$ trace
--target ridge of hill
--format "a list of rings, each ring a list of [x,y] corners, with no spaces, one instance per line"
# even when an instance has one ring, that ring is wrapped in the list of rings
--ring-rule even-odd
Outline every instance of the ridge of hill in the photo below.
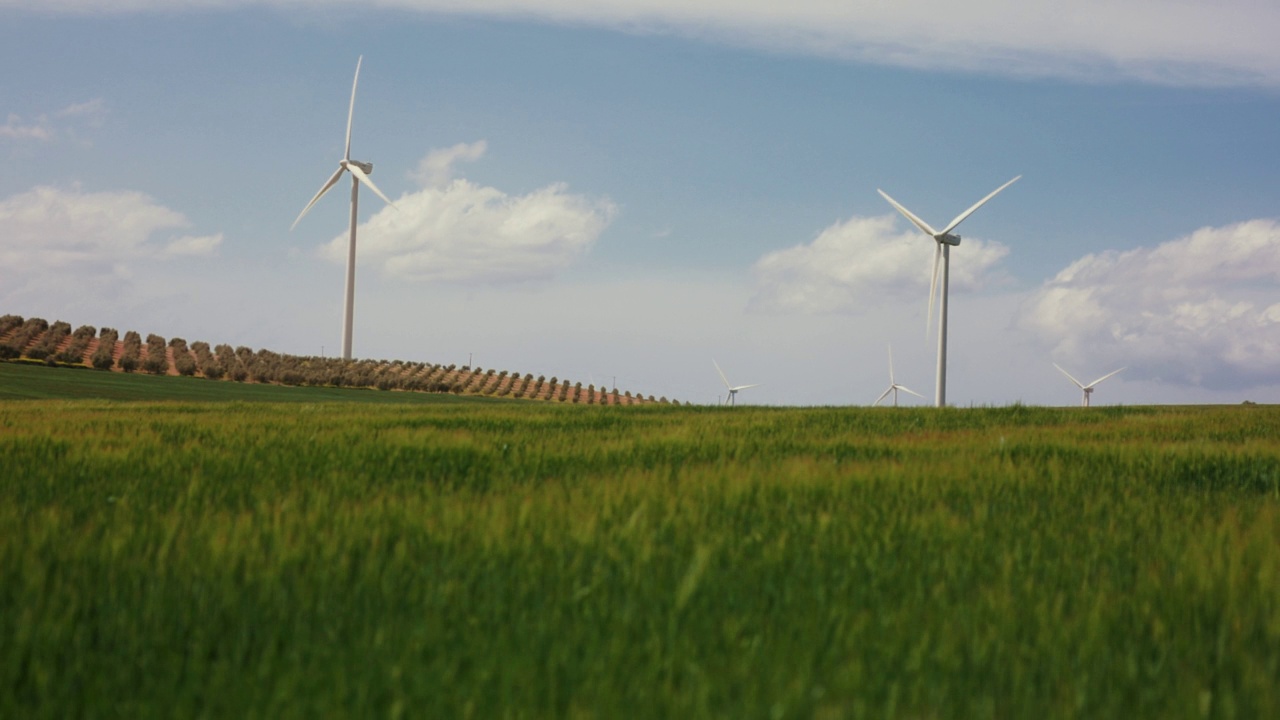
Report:
[[[292,355],[221,344],[212,347],[202,340],[189,344],[179,336],[167,339],[151,333],[144,338],[134,330],[121,335],[113,328],[83,325],[72,331],[70,323],[59,320],[51,324],[41,318],[10,315],[0,316],[0,360],[34,361],[52,365],[86,366],[110,372],[143,372],[158,375],[181,375],[223,382],[241,382],[304,386],[369,388],[428,393],[448,393],[578,404],[631,405],[674,402],[601,387],[529,374],[417,362],[364,359],[354,360]]]

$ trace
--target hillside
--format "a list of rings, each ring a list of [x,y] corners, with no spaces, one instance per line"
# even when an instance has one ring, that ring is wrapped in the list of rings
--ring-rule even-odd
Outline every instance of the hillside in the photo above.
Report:
[[[355,388],[522,399],[572,404],[627,405],[671,402],[664,398],[659,399],[562,379],[508,371],[395,360],[352,360],[292,355],[200,341],[188,343],[182,338],[155,335],[82,325],[73,331],[71,323],[10,315],[0,316],[0,359],[94,368],[101,371],[194,377],[212,381],[297,386]]]

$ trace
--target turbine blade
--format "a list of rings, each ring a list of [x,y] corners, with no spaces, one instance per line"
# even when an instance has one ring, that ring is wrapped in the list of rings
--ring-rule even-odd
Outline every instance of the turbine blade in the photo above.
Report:
[[[377,187],[369,177],[360,167],[353,163],[348,165],[348,169],[357,180],[366,185],[390,206],[395,208],[394,203],[387,198]]]
[[[892,198],[882,190],[878,189],[878,193],[883,197],[896,209],[919,229],[926,234],[932,237],[936,237],[939,233],[935,231],[925,222]]]
[[[325,193],[336,184],[344,171],[344,168],[340,167],[328,180],[316,194],[297,217],[291,226],[290,231],[294,229],[299,222]]]
[[[935,302],[939,276],[939,268],[942,252],[942,246],[941,242],[935,242],[935,251],[930,289],[928,312],[926,320],[926,337],[928,336],[931,328],[931,324],[934,313]]]
[[[358,82],[358,77],[362,60],[362,54],[358,59],[353,84],[349,110],[346,134],[346,147],[344,155],[344,160],[350,160],[350,153],[353,113],[356,94],[356,89]]]
[[[921,398],[924,399],[924,396],[904,386],[900,385],[895,385],[896,388],[903,391]]]
[[[955,218],[942,232],[943,235],[949,233],[964,220],[975,211],[1003,190],[1021,178],[1021,174],[998,188]]]
[[[1085,389],[1087,387],[1081,383],[1065,370],[1059,366],[1054,363],[1054,367],[1056,368],[1071,380],[1075,384],[1081,389]]]
[[[719,367],[717,362],[713,360],[713,364],[725,385],[731,392],[734,391],[727,378]]]
[[[1099,378],[1088,385],[1087,387],[1091,388],[1097,385],[1103,381],[1117,374],[1127,368],[1123,367]]]
[[[878,405],[882,401],[894,390],[894,386],[892,385],[887,389],[877,398],[873,404],[873,407]]]
[[[890,372],[891,388],[894,384],[894,369],[892,351],[891,344],[888,344],[889,372]]]
[[[737,386],[732,388],[735,392],[760,386],[760,384],[751,384],[747,385]]]

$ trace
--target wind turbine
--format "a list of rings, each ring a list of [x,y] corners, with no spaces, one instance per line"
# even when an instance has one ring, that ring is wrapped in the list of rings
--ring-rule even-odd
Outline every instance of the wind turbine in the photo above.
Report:
[[[727,404],[731,406],[736,406],[736,394],[741,390],[757,387],[759,384],[732,386],[727,379],[723,372],[719,367],[717,363],[713,360],[713,364],[716,368],[729,393]]]
[[[878,406],[880,402],[892,392],[894,397],[894,407],[898,407],[898,391],[901,390],[923,399],[923,396],[898,383],[894,379],[894,372],[891,345],[888,352],[889,356],[889,371],[891,384],[875,402],[872,406]]]
[[[1082,407],[1090,407],[1090,398],[1096,386],[1103,381],[1117,374],[1126,368],[1121,368],[1099,378],[1095,380],[1087,385],[1083,384],[1054,362],[1054,366],[1083,391]]]
[[[342,358],[349,361],[352,356],[352,338],[358,193],[359,185],[363,183],[390,206],[396,207],[378,188],[369,177],[373,170],[372,163],[352,160],[350,156],[352,122],[357,83],[362,57],[360,55],[357,64],[349,108],[344,157],[338,162],[339,167],[304,208],[291,226],[291,231],[325,193],[336,184],[344,172],[350,172],[352,180],[349,243],[346,270],[344,318],[342,341]]]
[[[882,190],[878,189],[879,194],[919,229],[937,242],[933,266],[927,324],[932,321],[934,300],[939,282],[939,259],[942,265],[940,315],[936,392],[936,407],[944,407],[946,391],[946,358],[949,273],[949,247],[959,245],[962,237],[950,233],[966,218],[1004,189],[1021,178],[1020,174],[998,188],[955,218],[942,231],[937,231],[892,198]]]

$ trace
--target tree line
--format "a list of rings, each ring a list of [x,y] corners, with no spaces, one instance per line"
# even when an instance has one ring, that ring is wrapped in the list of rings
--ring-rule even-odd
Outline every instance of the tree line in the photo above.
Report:
[[[292,355],[221,344],[212,347],[202,340],[188,344],[184,338],[147,334],[145,341],[137,331],[126,331],[122,340],[116,328],[81,326],[72,333],[70,324],[58,320],[51,325],[43,319],[6,315],[0,317],[0,360],[27,359],[53,365],[87,365],[97,369],[165,375],[172,370],[182,376],[218,380],[304,386],[375,388],[379,390],[462,394],[580,404],[624,405],[673,402],[648,396],[577,383],[509,371],[414,362],[364,359],[358,360]]]

